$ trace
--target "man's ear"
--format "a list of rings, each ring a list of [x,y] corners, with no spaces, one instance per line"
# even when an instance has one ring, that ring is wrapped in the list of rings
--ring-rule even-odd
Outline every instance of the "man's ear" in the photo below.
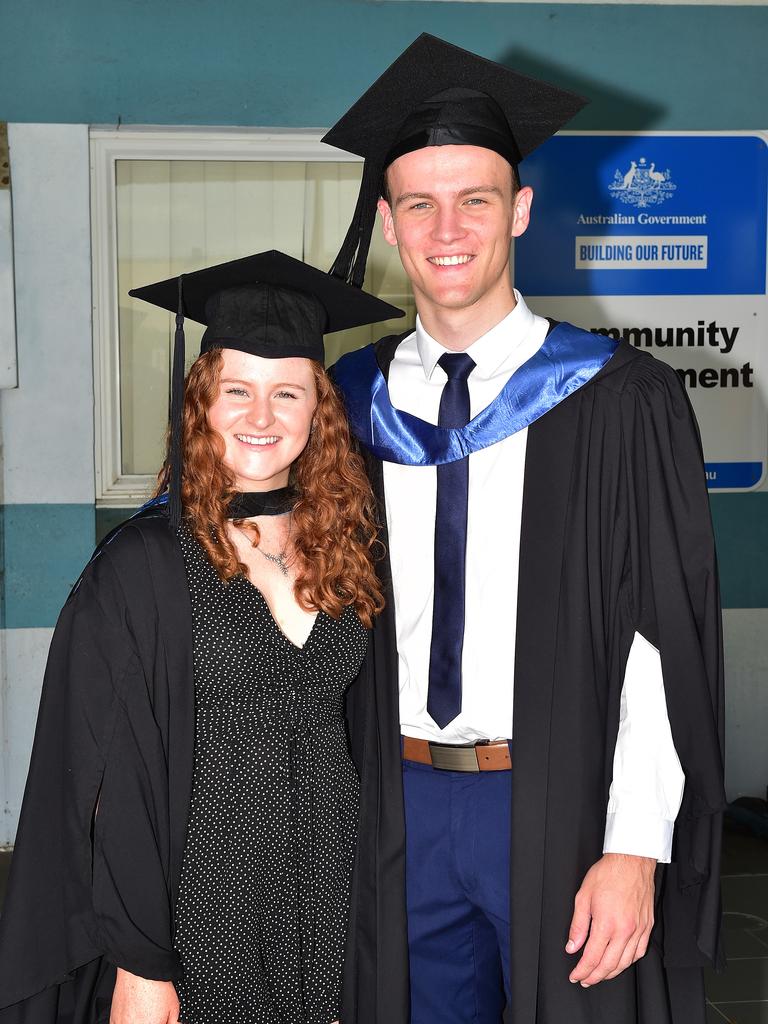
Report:
[[[391,208],[387,200],[382,197],[378,201],[377,208],[382,220],[382,232],[387,243],[393,246],[397,246],[397,240],[395,232],[393,216]]]
[[[513,214],[512,237],[518,237],[522,235],[528,227],[530,220],[531,209],[533,198],[533,189],[529,186],[524,186],[519,189],[515,197]]]

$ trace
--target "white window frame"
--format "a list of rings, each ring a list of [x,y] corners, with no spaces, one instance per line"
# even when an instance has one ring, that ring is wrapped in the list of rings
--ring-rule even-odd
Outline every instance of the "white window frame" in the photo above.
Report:
[[[131,160],[359,162],[359,158],[320,143],[323,130],[239,129],[202,128],[198,129],[131,127],[127,128],[92,128],[90,132],[94,400],[95,414],[95,470],[97,507],[133,507],[144,501],[154,485],[154,476],[121,473],[121,443],[117,252],[116,160]]]

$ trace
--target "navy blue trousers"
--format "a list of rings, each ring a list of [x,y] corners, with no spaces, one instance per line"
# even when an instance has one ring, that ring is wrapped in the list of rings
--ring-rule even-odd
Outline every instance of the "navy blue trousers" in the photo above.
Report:
[[[509,771],[470,773],[444,771],[404,760],[403,767],[406,833],[406,884],[411,992],[411,1024],[500,1024],[509,988],[509,902],[511,787]]]

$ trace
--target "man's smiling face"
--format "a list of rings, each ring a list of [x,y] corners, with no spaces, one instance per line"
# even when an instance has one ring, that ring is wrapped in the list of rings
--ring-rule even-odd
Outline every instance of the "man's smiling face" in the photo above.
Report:
[[[475,307],[488,313],[498,306],[500,320],[515,305],[508,268],[511,238],[521,235],[527,227],[532,193],[528,187],[513,193],[511,165],[494,151],[476,146],[428,146],[400,157],[386,171],[389,201],[379,200],[385,238],[390,244],[398,246],[401,260],[414,289],[420,315]]]

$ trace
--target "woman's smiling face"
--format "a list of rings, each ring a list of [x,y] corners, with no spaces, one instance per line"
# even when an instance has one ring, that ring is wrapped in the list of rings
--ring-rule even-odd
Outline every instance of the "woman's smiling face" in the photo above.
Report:
[[[300,357],[271,359],[223,348],[218,394],[208,413],[209,425],[223,439],[225,448],[224,463],[234,475],[237,488],[243,491],[264,491],[287,486],[290,468],[307,444],[317,400],[312,361]]]

